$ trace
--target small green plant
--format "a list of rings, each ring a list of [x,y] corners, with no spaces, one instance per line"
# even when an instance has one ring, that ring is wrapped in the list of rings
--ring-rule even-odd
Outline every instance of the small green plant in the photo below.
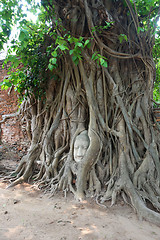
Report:
[[[72,58],[73,62],[77,65],[78,64],[80,59],[82,60],[82,52],[85,47],[90,48],[91,44],[91,38],[85,40],[83,37],[76,38],[72,36],[69,34],[65,34],[64,37],[57,36],[55,44],[56,47],[55,48],[53,52],[51,47],[48,48],[48,52],[50,52],[52,56],[49,61],[48,69],[52,70],[57,67],[57,61],[59,57],[63,54],[67,54],[67,53],[72,56]]]
[[[58,66],[57,63],[59,57],[63,54],[67,54],[71,55],[72,59],[76,66],[80,62],[78,61],[83,59],[82,53],[83,51],[86,47],[90,49],[91,45],[92,38],[85,39],[82,37],[76,38],[72,36],[69,34],[65,34],[65,36],[63,37],[57,37],[55,45],[56,45],[54,51],[49,50],[50,46],[48,49],[51,53],[52,57],[50,58],[48,67],[51,71]],[[104,67],[107,67],[108,65],[106,60],[108,59],[106,58],[97,52],[95,52],[92,56],[92,60],[96,61],[98,64]]]
[[[92,29],[92,32],[95,32],[102,33],[103,30],[107,30],[108,29],[112,26],[114,22],[109,22],[105,21],[105,25],[97,26],[92,27],[91,31]]]
[[[104,67],[108,67],[108,64],[106,60],[108,59],[97,52],[95,52],[92,56],[92,60],[96,61],[98,65],[100,65]]]
[[[120,34],[119,36],[119,40],[121,44],[123,41],[124,40],[127,42],[128,39],[126,35],[124,34]]]

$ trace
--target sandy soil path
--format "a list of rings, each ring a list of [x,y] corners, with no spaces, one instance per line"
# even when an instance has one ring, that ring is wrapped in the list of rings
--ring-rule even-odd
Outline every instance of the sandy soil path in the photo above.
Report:
[[[12,189],[5,189],[6,185],[4,183],[0,183],[0,240],[77,240],[152,240],[160,240],[160,228],[154,225],[144,221],[139,221],[131,208],[123,204],[123,202],[120,203],[111,208],[108,206],[106,209],[95,204],[95,200],[84,201],[83,203],[79,203],[74,200],[72,194],[65,199],[60,193],[50,200],[47,195],[43,195],[40,191],[35,190],[28,184],[19,185]]]

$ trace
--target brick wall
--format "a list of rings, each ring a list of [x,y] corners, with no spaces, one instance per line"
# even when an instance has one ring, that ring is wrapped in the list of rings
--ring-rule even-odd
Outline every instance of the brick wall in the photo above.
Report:
[[[14,144],[19,145],[25,145],[26,139],[25,134],[23,131],[22,133],[21,124],[17,117],[12,117],[14,118],[7,119],[6,122],[1,124],[1,131],[2,129],[1,135],[1,139],[2,143]],[[12,114],[17,112],[18,110],[18,100],[17,93],[12,89],[4,90],[2,91],[0,87],[0,122],[2,119],[2,115]],[[7,75],[7,71],[10,66],[10,64],[9,63],[2,68],[3,62],[3,60],[0,60],[0,83]]]

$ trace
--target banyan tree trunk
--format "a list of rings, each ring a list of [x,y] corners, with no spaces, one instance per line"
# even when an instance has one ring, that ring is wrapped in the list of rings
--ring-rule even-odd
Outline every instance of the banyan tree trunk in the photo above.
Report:
[[[57,70],[52,70],[58,74],[59,80],[48,79],[46,83],[46,99],[37,100],[32,96],[28,97],[24,108],[28,134],[31,140],[31,144],[27,155],[23,157],[18,167],[15,171],[16,177],[10,186],[13,186],[21,182],[32,179],[38,183],[39,187],[54,194],[55,190],[71,191],[77,199],[82,199],[86,196],[98,197],[101,202],[110,200],[113,205],[120,194],[124,200],[133,206],[140,217],[160,225],[160,127],[152,115],[152,100],[153,84],[155,77],[155,68],[152,55],[153,40],[150,35],[150,31],[137,33],[137,29],[139,25],[137,17],[127,0],[124,6],[123,1],[92,0],[62,1],[54,1],[57,17],[61,19],[61,23],[69,33],[77,38],[81,36],[91,41],[91,46],[82,50],[82,57],[77,65],[66,51],[58,61]],[[74,158],[74,144],[78,135],[87,129],[89,140],[89,145],[81,161],[76,162]],[[98,53],[107,59],[108,67],[103,66],[93,59],[93,53]],[[120,43],[119,37],[124,35],[128,37]],[[55,17],[50,16],[54,25]],[[154,210],[149,209],[150,202]],[[49,12],[48,5],[44,5]],[[108,22],[110,27],[105,28]]]

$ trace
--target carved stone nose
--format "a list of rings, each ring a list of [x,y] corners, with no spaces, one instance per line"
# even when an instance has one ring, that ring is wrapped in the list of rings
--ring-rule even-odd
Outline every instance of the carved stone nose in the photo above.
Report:
[[[77,156],[82,156],[83,154],[82,153],[82,149],[80,147],[77,152]]]

